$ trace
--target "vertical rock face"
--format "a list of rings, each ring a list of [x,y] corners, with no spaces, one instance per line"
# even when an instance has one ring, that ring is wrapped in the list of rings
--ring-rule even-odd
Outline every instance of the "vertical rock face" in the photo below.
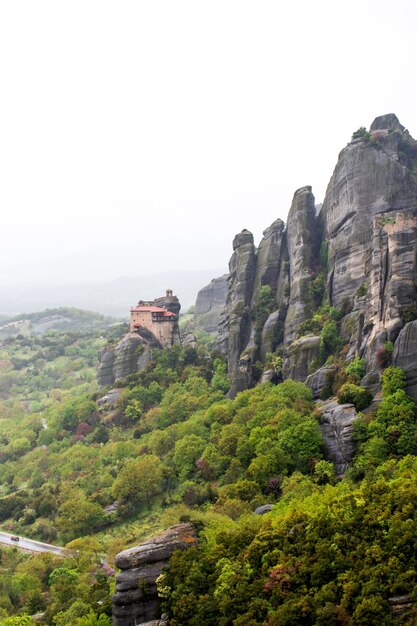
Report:
[[[295,337],[296,332],[300,325],[310,314],[306,296],[306,292],[315,267],[318,261],[319,242],[319,233],[315,213],[315,205],[311,187],[307,186],[302,188],[295,192],[292,204],[288,215],[287,236],[290,282],[290,294],[288,310],[285,322],[285,343],[291,342]]]
[[[393,356],[393,364],[405,370],[407,383],[406,392],[417,402],[417,320],[407,323],[401,331],[396,341]]]
[[[100,387],[108,386],[112,386],[115,381],[114,370],[114,361],[115,357],[113,348],[109,348],[102,351],[99,358],[100,362],[99,368],[97,376],[98,383]]]
[[[137,546],[119,553],[116,557],[116,566],[122,570],[116,577],[116,591],[113,597],[113,626],[138,626],[160,618],[160,602],[158,595],[156,583],[157,579],[168,565],[170,557],[175,550],[184,550],[191,547],[197,543],[197,538],[195,530],[191,524],[180,524],[170,528],[152,539]]]
[[[232,245],[234,251],[229,264],[228,293],[225,313],[220,322],[218,345],[220,351],[228,355],[228,370],[233,380],[238,367],[240,356],[247,346],[250,338],[251,328],[251,321],[250,310],[256,266],[255,261],[255,249],[252,233],[244,229],[240,234],[236,235]]]
[[[224,307],[227,296],[227,275],[223,275],[213,279],[210,284],[202,288],[199,292],[197,296],[195,308],[195,316],[201,316],[211,311],[216,307]]]
[[[217,334],[219,322],[225,306],[228,292],[227,279],[227,274],[214,279],[210,283],[210,284],[202,288],[197,295],[194,317],[194,323],[196,328],[204,331],[210,334]]]
[[[278,279],[281,261],[281,255],[283,243],[283,233],[285,225],[281,219],[276,219],[263,233],[263,237],[258,248],[256,255],[256,272],[253,287],[253,301],[256,301],[257,297],[262,286],[269,286],[275,295],[278,287]]]
[[[323,300],[339,310],[349,311],[341,320],[339,326],[340,335],[348,344],[348,359],[357,354],[366,359],[368,372],[378,370],[377,353],[386,341],[395,341],[404,323],[417,317],[417,144],[392,113],[375,119],[369,130],[360,129],[340,155],[318,215],[311,188],[303,187],[295,193],[288,217],[286,230],[280,220],[275,221],[266,231],[256,252],[251,234],[245,231],[236,237],[229,275],[227,304],[220,323],[218,347],[229,358],[229,372],[233,380],[231,393],[255,382],[251,375],[251,361],[264,361],[268,352],[283,356],[283,375],[302,381],[318,367],[320,340],[308,322],[318,305],[310,295],[317,285],[312,283],[319,272],[323,273],[325,284]],[[275,303],[259,317],[260,294],[263,286],[269,286]],[[398,346],[399,358],[403,350],[409,351],[403,342]]]
[[[321,414],[320,421],[320,427],[323,437],[326,453],[326,458],[334,463],[335,469],[337,475],[342,476],[347,469],[354,453],[353,432],[353,423],[357,418],[356,410],[352,404],[346,404],[340,405],[335,401],[328,401],[323,404],[320,409]]]
[[[100,363],[97,376],[98,383],[100,387],[111,385],[131,374],[143,370],[151,361],[151,349],[161,349],[161,344],[155,335],[146,328],[142,327],[133,332],[129,332],[115,345],[105,349],[100,355]],[[172,295],[172,290],[167,290],[166,295],[149,303],[168,310],[176,316],[175,322],[172,326],[172,345],[180,344],[180,334],[178,322],[178,318],[181,306],[177,297]]]

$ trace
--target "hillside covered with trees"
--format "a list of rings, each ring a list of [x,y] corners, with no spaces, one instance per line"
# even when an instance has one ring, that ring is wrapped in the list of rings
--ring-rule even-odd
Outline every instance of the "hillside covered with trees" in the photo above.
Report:
[[[287,380],[281,384],[262,383],[229,399],[226,395],[230,385],[224,360],[203,345],[156,350],[148,367],[127,377],[119,386],[117,399],[97,389],[94,378],[98,352],[109,341],[96,331],[52,331],[39,337],[16,337],[3,340],[2,409],[0,459],[0,518],[2,530],[68,547],[67,559],[2,549],[0,580],[0,624],[25,624],[25,616],[44,613],[44,623],[60,626],[108,626],[111,622],[111,598],[114,582],[116,553],[179,521],[190,520],[199,532],[199,546],[173,556],[170,569],[158,582],[172,625],[337,624],[414,623],[416,586],[415,537],[417,406],[404,392],[405,378],[401,369],[387,365],[382,378],[383,399],[355,422],[356,457],[345,477],[336,478],[333,466],[325,457],[319,419],[310,390],[303,383]],[[344,361],[341,345],[336,393],[358,388],[359,359],[354,366]],[[274,506],[264,517],[253,512],[266,503]],[[405,609],[400,615],[395,612],[397,599],[405,596]],[[124,328],[114,329],[113,338],[116,342]]]

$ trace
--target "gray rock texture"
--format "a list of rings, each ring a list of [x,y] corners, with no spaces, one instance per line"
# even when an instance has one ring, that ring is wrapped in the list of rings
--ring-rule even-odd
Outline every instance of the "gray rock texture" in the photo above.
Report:
[[[315,278],[322,274],[324,287],[323,300],[342,312],[337,327],[341,339],[348,344],[347,359],[351,361],[357,355],[366,360],[368,374],[379,372],[378,355],[387,341],[395,342],[404,324],[417,316],[417,144],[393,113],[376,118],[368,132],[359,133],[341,152],[321,207],[318,211],[311,188],[307,186],[295,191],[286,227],[278,219],[265,231],[259,247],[255,251],[252,234],[245,230],[235,238],[230,266],[226,307],[219,326],[218,348],[228,359],[232,385],[231,396],[244,386],[253,384],[248,367],[242,369],[242,358],[265,362],[267,353],[283,354],[283,377],[305,380],[311,371],[320,367],[324,359],[319,354],[319,338],[313,336],[304,322],[310,320],[318,305]],[[271,288],[273,302],[268,310],[259,312],[260,293],[263,286]],[[325,379],[322,372],[308,380],[315,395],[319,394]],[[398,346],[398,362],[409,363],[411,356],[400,357],[403,350],[410,354],[408,347],[402,342]],[[414,369],[412,364],[409,368],[410,390]]]
[[[405,370],[407,382],[406,392],[417,402],[417,320],[407,323],[401,331],[395,343],[393,357],[393,364]]]
[[[114,407],[119,399],[121,395],[122,390],[117,388],[115,389],[111,389],[102,397],[97,400],[97,405],[100,406],[105,406],[105,405]]]
[[[209,285],[207,285],[198,292],[195,307],[195,316],[201,316],[209,312],[216,307],[224,307],[227,296],[227,274],[225,274],[212,280]]]
[[[138,360],[144,349],[145,341],[140,337],[129,333],[118,343],[114,350],[114,355],[115,355],[113,368],[114,372],[115,381],[121,380],[138,369]]]
[[[317,358],[319,353],[320,337],[318,336],[304,336],[289,343],[285,353],[284,370],[284,378],[289,378],[300,381],[305,381],[309,373],[309,366],[312,361]]]
[[[250,308],[252,297],[256,265],[255,256],[255,247],[253,241],[253,234],[244,229],[240,234],[236,235],[232,245],[234,251],[229,264],[228,293],[225,311],[220,322],[219,329],[218,347],[221,352],[228,355],[228,366],[229,374],[234,378],[237,372],[241,355],[247,346],[250,338],[251,330],[251,323]]]
[[[335,366],[325,366],[320,368],[315,372],[311,374],[305,379],[305,383],[312,391],[314,400],[315,399],[321,398],[321,394],[326,383],[328,376],[335,372]]]
[[[116,346],[110,346],[102,351],[99,357],[100,362],[97,377],[99,387],[110,386],[123,379],[127,376],[136,372],[145,369],[151,360],[151,349],[159,349],[161,345],[154,335],[146,328],[140,328],[123,336]],[[168,289],[166,295],[149,302],[140,301],[139,304],[153,305],[165,308],[175,314],[177,318],[173,327],[173,333],[172,344],[176,345],[181,343],[178,318],[181,306],[177,297]]]
[[[115,361],[114,346],[103,350],[99,356],[100,363],[97,376],[98,383],[100,387],[109,386],[113,385],[115,381],[114,370],[114,359]]]
[[[209,285],[202,288],[198,293],[196,301],[194,316],[194,329],[200,329],[209,334],[217,335],[220,318],[225,306],[228,292],[227,275],[224,275],[212,280]]]
[[[116,346],[113,346],[103,351],[100,356],[100,363],[97,376],[98,383],[100,387],[111,385],[118,381],[135,372],[143,370],[151,361],[150,348],[159,347],[156,343],[151,333],[143,337],[136,333],[127,333]]]
[[[164,568],[168,567],[170,557],[175,550],[184,550],[196,544],[197,540],[196,532],[191,524],[180,524],[170,528],[152,539],[136,547],[123,551],[116,556],[116,566],[122,570],[116,577],[116,589],[113,599],[113,626],[135,626],[139,624],[160,623],[160,601],[158,597],[156,582]]]
[[[325,446],[326,458],[334,464],[336,474],[340,476],[346,471],[353,456],[355,449],[353,441],[353,423],[357,417],[356,410],[352,404],[346,404],[340,405],[334,400],[330,400],[323,403],[318,403],[317,407],[320,413],[320,426]]]
[[[293,200],[288,216],[287,231],[287,239],[290,280],[290,293],[289,304],[285,322],[285,330],[284,343],[287,344],[293,340],[301,323],[310,316],[311,312],[307,296],[308,285],[313,274],[315,265],[317,263],[320,240],[316,215],[314,197],[310,187],[306,186],[296,191]]]
[[[271,511],[273,507],[273,504],[266,504],[261,506],[260,506],[255,509],[254,513],[258,515],[263,515]]]
[[[285,225],[281,219],[276,219],[263,233],[263,237],[259,245],[256,255],[256,270],[253,287],[253,294],[252,305],[256,304],[261,286],[270,286],[275,295],[277,289],[281,258],[281,252],[284,240],[283,233]]]

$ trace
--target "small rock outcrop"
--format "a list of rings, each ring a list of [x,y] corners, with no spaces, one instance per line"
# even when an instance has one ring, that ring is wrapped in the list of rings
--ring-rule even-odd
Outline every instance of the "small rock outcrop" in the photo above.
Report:
[[[312,391],[314,399],[319,399],[327,383],[328,379],[335,371],[335,367],[330,365],[331,366],[325,366],[319,369],[315,373],[311,374],[306,378],[305,383]]]
[[[114,347],[110,347],[104,349],[99,356],[100,363],[97,375],[98,384],[100,387],[111,386],[115,383],[114,365],[114,361],[115,357],[114,351]]]
[[[168,566],[170,557],[175,550],[186,550],[197,543],[197,537],[194,527],[188,523],[184,523],[172,527],[160,534],[136,547],[123,551],[116,556],[116,566],[122,570],[116,577],[116,592],[113,598],[113,626],[144,626],[148,623],[160,624],[160,603],[157,590],[156,581],[164,569]]]
[[[144,369],[151,362],[151,349],[159,349],[165,345],[169,346],[179,344],[180,340],[178,317],[181,306],[177,297],[173,295],[171,290],[167,290],[166,295],[151,302],[140,301],[138,305],[144,305],[145,313],[149,319],[145,320],[150,328],[146,325],[132,324],[132,316],[139,308],[131,308],[131,317],[130,330],[116,345],[112,345],[104,349],[99,356],[100,363],[97,376],[99,387],[111,386],[133,373]],[[155,327],[161,327],[164,332],[152,332],[152,321],[155,314]],[[162,322],[158,317],[158,312],[162,313]],[[169,320],[165,321],[164,314],[170,316]],[[161,341],[167,338],[166,342]]]
[[[340,405],[334,400],[330,400],[318,406],[320,414],[320,426],[325,446],[326,458],[334,464],[336,475],[341,476],[346,471],[353,456],[354,450],[353,435],[353,423],[357,418],[355,407],[351,404],[344,404]]]

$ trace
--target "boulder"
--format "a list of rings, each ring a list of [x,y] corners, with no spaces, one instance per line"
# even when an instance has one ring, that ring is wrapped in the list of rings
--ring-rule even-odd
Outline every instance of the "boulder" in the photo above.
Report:
[[[400,123],[396,115],[391,113],[392,114],[387,114],[377,117],[373,122],[370,127],[370,131],[373,131],[387,129],[398,129],[404,132],[405,128]]]
[[[292,342],[288,347],[285,354],[284,365],[284,378],[290,378],[299,381],[305,381],[308,375],[311,362],[318,357],[320,345],[320,336],[305,336]]]
[[[115,381],[119,381],[138,370],[138,360],[144,349],[144,341],[140,336],[129,333],[117,344],[114,350],[114,364],[113,366]]]
[[[113,385],[115,381],[114,372],[114,364],[115,356],[113,348],[109,348],[102,351],[99,358],[100,362],[98,370],[97,378],[99,386],[102,387]]]
[[[282,382],[282,375],[277,372],[273,369],[268,369],[263,372],[261,378],[260,383],[263,383],[270,382],[274,384],[279,384],[277,383]]]
[[[320,428],[323,436],[326,458],[334,464],[336,475],[340,476],[345,473],[352,459],[355,449],[353,438],[353,423],[357,418],[355,407],[351,404],[339,404],[334,400],[329,400],[322,403],[317,403],[317,408],[320,414]]]
[[[305,379],[305,383],[312,391],[314,399],[319,399],[325,385],[327,381],[327,377],[333,373],[337,369],[333,366],[326,366],[319,368],[315,373],[311,374]]]
[[[169,566],[169,559],[174,551],[186,549],[197,544],[197,538],[195,530],[191,524],[183,523],[172,527],[153,538],[133,548],[125,550],[117,555],[115,561],[118,568],[122,570],[116,577],[116,590],[112,600],[113,604],[113,626],[135,626],[139,624],[157,624],[161,626],[166,623],[165,619],[160,618],[160,603],[157,590],[156,581],[165,568]]]
[[[263,515],[271,511],[274,505],[272,504],[266,504],[261,506],[260,506],[255,509],[254,513],[258,515]]]
[[[114,388],[114,389],[109,390],[108,393],[99,399],[97,401],[98,406],[102,406],[106,405],[109,406],[114,407],[119,399],[121,394],[121,389]]]
[[[237,367],[234,372],[232,378],[232,383],[227,395],[230,398],[234,398],[239,392],[247,389],[251,386],[252,382],[252,367],[251,358],[249,354],[244,354],[239,360]]]

